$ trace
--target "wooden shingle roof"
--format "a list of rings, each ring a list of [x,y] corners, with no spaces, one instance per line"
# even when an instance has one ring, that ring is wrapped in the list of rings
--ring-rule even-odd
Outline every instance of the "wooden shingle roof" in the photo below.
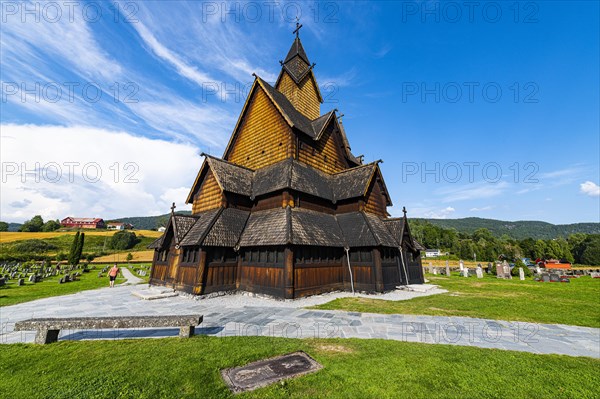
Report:
[[[376,173],[380,173],[378,169],[378,162],[359,166],[331,175],[308,165],[290,158],[254,171],[250,169],[204,154],[206,159],[188,196],[187,203],[193,201],[193,194],[200,183],[199,177],[208,164],[223,191],[235,193],[253,198],[285,189],[291,189],[308,194],[334,202],[359,197],[366,195],[370,183]]]
[[[300,245],[347,248],[380,246],[389,247],[399,247],[405,235],[404,219],[384,219],[372,214],[361,212],[355,212],[333,215],[300,208],[285,207],[253,212],[230,208],[219,208],[203,212],[194,216],[194,222],[180,242],[181,246],[217,246],[234,248],[263,246]],[[161,248],[163,239],[171,231],[167,230],[161,237],[151,244],[148,248]],[[415,239],[408,245],[414,249],[424,249]]]

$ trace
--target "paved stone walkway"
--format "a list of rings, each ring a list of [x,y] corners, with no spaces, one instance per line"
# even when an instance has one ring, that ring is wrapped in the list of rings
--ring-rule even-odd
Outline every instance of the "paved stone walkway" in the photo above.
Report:
[[[415,315],[386,315],[338,311],[328,311],[299,308],[306,305],[301,301],[281,301],[238,295],[199,300],[179,296],[145,302],[131,294],[147,285],[106,288],[58,297],[49,298],[0,308],[0,343],[32,342],[36,332],[13,332],[15,321],[36,317],[186,314],[204,314],[204,322],[196,333],[217,336],[260,335],[278,337],[305,338],[377,338],[413,342],[470,346],[537,353],[549,353],[600,358],[600,329],[572,326],[501,321],[461,317],[446,317]],[[84,331],[61,331],[60,339],[80,340],[85,339],[154,338],[178,335],[178,328],[155,329]]]
[[[121,272],[126,280],[124,283],[118,285],[134,285],[139,284],[144,282],[144,280],[135,276],[129,269],[125,267],[121,267]]]

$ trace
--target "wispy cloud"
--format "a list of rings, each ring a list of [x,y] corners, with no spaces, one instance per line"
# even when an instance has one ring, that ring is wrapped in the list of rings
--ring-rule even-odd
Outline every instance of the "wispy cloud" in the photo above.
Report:
[[[441,197],[441,201],[446,203],[451,202],[495,197],[504,193],[508,190],[509,186],[508,182],[488,183],[483,182],[478,184],[471,184],[454,187],[449,187],[438,190],[437,194]]]
[[[470,211],[473,212],[480,212],[490,210],[494,208],[494,206],[488,205],[489,206],[479,207],[481,208],[475,207],[471,208]]]
[[[133,25],[144,42],[156,56],[165,61],[176,69],[180,75],[192,81],[201,87],[210,82],[214,82],[216,80],[207,73],[199,71],[197,67],[190,65],[178,55],[159,42],[155,37],[142,22],[138,22]]]

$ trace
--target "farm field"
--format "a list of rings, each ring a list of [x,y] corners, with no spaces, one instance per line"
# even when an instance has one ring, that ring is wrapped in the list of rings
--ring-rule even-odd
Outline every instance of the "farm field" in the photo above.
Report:
[[[65,341],[43,346],[27,344],[0,345],[0,397],[16,399],[43,398],[245,398],[466,398],[594,398],[600,389],[600,361],[592,358],[560,356],[446,345],[434,345],[372,339],[298,339],[263,337],[218,337],[197,336],[188,339],[162,338],[159,345],[154,339],[138,339],[115,341]],[[231,394],[221,378],[219,370],[299,350],[304,351],[325,367],[317,372],[238,395]],[[550,383],[544,376],[559,376]]]
[[[122,262],[126,261],[126,257],[130,251],[124,251],[108,255],[98,257],[94,259],[92,263],[118,262]],[[132,261],[137,262],[152,262],[154,254],[154,250],[139,250],[131,253],[133,257]]]
[[[509,280],[501,280],[493,276],[484,274],[483,280],[472,277],[465,278],[453,273],[450,277],[427,274],[426,279],[450,292],[442,294],[416,298],[406,301],[390,301],[366,298],[340,298],[314,308],[320,309],[353,311],[360,312],[393,314],[391,313],[474,317],[515,321],[578,325],[600,328],[600,313],[598,309],[600,294],[600,279],[585,277],[571,279],[571,283],[542,283],[529,279],[522,281],[517,279]]]
[[[43,239],[52,238],[69,235],[75,235],[76,231],[55,231],[53,232],[0,232],[0,243],[5,243],[23,240],[34,239]],[[113,230],[95,230],[92,229],[88,230],[81,230],[87,236],[97,236],[110,237],[117,231]],[[129,231],[133,231],[137,236],[141,235],[147,237],[157,238],[163,233],[158,231],[148,230],[126,230]]]

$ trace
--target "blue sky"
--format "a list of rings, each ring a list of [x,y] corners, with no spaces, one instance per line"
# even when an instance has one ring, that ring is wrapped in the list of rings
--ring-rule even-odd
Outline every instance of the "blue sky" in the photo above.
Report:
[[[174,200],[180,210],[202,160],[198,154],[203,151],[220,156],[242,107],[253,72],[273,83],[292,41],[295,15],[300,15],[302,40],[326,99],[321,112],[339,108],[354,153],[370,161],[383,158],[382,170],[395,206],[389,210],[396,216],[405,205],[410,216],[452,218],[473,216],[509,220],[543,220],[558,224],[600,220],[599,2],[480,2],[472,8],[464,2],[279,2],[119,2],[75,2],[72,6],[2,1],[2,116],[2,191],[0,219],[20,222],[39,212],[45,217],[84,216],[116,217],[165,213]]]

